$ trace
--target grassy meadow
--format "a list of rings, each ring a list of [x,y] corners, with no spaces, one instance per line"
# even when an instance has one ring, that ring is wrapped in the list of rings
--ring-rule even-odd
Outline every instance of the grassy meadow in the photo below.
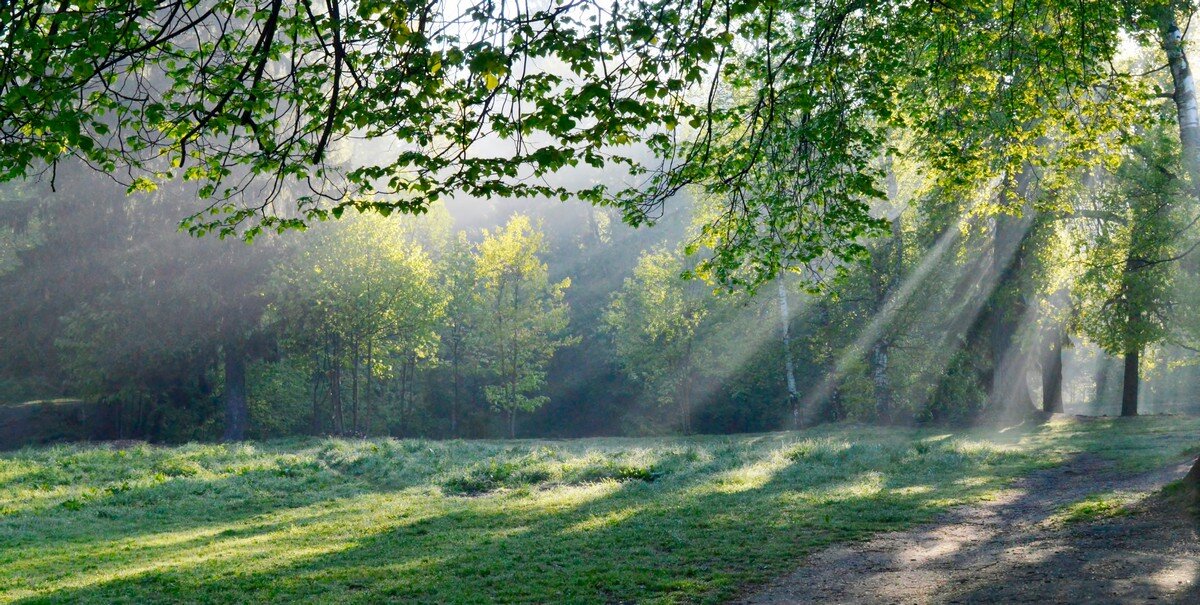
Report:
[[[807,431],[738,436],[548,441],[461,441],[306,439],[224,445],[192,444],[175,447],[82,445],[30,449],[0,454],[0,601],[92,603],[219,602],[492,602],[647,603],[716,602],[793,568],[810,549],[919,523],[950,506],[983,499],[1016,477],[1085,452],[1118,460],[1131,471],[1179,459],[1199,442],[1200,420],[1178,416],[1127,420],[1065,421],[1001,432],[889,429],[841,425]]]

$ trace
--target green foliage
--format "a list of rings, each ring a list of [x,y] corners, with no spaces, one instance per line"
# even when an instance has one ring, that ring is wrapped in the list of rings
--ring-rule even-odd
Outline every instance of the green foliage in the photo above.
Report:
[[[311,429],[311,369],[305,358],[297,356],[287,356],[275,361],[261,361],[251,364],[247,371],[248,377],[249,436],[253,438],[261,439],[303,434]]]
[[[570,278],[553,284],[541,255],[544,251],[544,235],[524,216],[518,215],[511,218],[503,229],[492,232],[485,231],[475,261],[475,308],[479,314],[474,326],[478,340],[479,353],[493,378],[484,388],[485,398],[495,408],[509,415],[511,434],[515,429],[513,424],[516,413],[533,411],[547,403],[549,398],[539,394],[545,383],[545,367],[558,348],[574,343],[578,340],[565,334],[569,321],[568,308],[564,301],[564,292],[570,285]]]
[[[312,235],[317,240],[302,250],[289,264],[278,267],[274,276],[279,300],[271,313],[283,329],[289,350],[297,359],[311,360],[306,370],[313,378],[315,391],[322,383],[331,397],[332,429],[336,432],[378,431],[385,421],[379,414],[377,392],[366,392],[374,379],[396,388],[388,403],[396,407],[395,417],[402,417],[413,404],[408,372],[418,363],[430,359],[437,354],[439,328],[446,309],[447,295],[437,284],[435,263],[418,242],[408,224],[372,216],[362,216],[344,220]],[[343,407],[343,381],[352,385],[349,403]],[[365,401],[360,411],[360,377]],[[399,384],[388,383],[399,376]]]
[[[615,294],[603,318],[607,329],[613,338],[616,356],[625,372],[634,380],[645,385],[661,404],[675,406],[679,410],[680,430],[690,431],[691,389],[698,376],[700,327],[709,311],[712,297],[703,284],[683,279],[683,262],[679,255],[661,249],[645,253],[640,257],[631,277],[626,279],[621,290]]]
[[[1028,164],[1039,170],[1048,191],[1060,191],[1078,168],[1109,158],[1114,135],[1142,108],[1150,90],[1130,72],[1109,69],[1127,31],[1146,44],[1187,4],[1085,3],[1045,0],[1014,5],[977,0],[958,4],[746,1],[719,4],[645,0],[613,7],[593,0],[538,8],[514,2],[429,3],[370,0],[314,12],[303,3],[136,4],[102,0],[64,10],[38,6],[39,19],[27,24],[15,6],[4,9],[11,64],[0,82],[0,123],[7,141],[0,159],[0,180],[19,179],[73,155],[112,175],[129,167],[129,191],[149,191],[172,177],[195,181],[204,204],[186,222],[191,232],[254,237],[266,230],[296,228],[353,210],[420,214],[449,196],[578,198],[618,207],[631,225],[651,222],[665,201],[686,187],[697,187],[721,209],[704,221],[698,244],[712,250],[697,269],[724,284],[761,284],[801,264],[836,273],[867,254],[863,239],[883,228],[870,203],[884,197],[879,163],[895,130],[915,133],[911,152],[931,164],[938,186],[973,202],[998,179],[1012,179]],[[627,172],[639,186],[557,181],[546,177],[578,166]],[[514,142],[512,154],[481,153],[477,147],[496,139]],[[294,198],[295,212],[275,212],[274,202]],[[350,135],[378,142],[360,154]],[[1013,208],[989,200],[982,211]]]
[[[1181,237],[1190,225],[1179,201],[1191,193],[1179,178],[1178,143],[1160,126],[1145,133],[1141,140],[1131,145],[1130,153],[1096,194],[1095,213],[1104,218],[1096,221],[1090,230],[1084,232],[1078,245],[1086,269],[1077,282],[1077,295],[1081,302],[1079,320],[1083,331],[1107,352],[1117,355],[1140,350],[1166,337],[1172,298],[1172,281],[1177,269],[1175,262],[1179,258]]]

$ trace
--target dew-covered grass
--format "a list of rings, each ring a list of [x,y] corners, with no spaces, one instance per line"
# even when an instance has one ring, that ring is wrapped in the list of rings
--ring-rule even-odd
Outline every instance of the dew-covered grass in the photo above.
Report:
[[[93,603],[344,602],[478,603],[483,602],[715,602],[791,569],[813,548],[924,522],[947,507],[986,498],[1016,477],[1087,452],[1134,470],[1180,458],[1196,443],[1200,420],[1173,417],[1050,423],[1000,432],[891,429],[841,425],[805,431],[742,436],[548,441],[464,441],[301,439],[231,445],[193,444],[174,447],[60,446],[0,454],[0,601]]]

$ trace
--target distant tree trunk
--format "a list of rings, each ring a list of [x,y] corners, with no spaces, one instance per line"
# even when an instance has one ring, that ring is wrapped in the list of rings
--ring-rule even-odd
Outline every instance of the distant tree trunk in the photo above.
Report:
[[[799,399],[795,376],[793,354],[791,347],[790,326],[791,319],[787,289],[782,276],[778,280],[778,304],[780,319],[781,337],[784,355],[784,363],[785,377],[788,399],[794,424],[798,424],[799,418]]]
[[[891,387],[888,372],[888,368],[890,357],[890,348],[888,338],[880,337],[873,345],[870,355],[870,367],[877,408],[881,420],[885,423],[891,423],[895,421],[897,415],[894,410]]]
[[[352,341],[352,369],[351,426],[351,430],[353,434],[357,435],[359,430],[358,413],[359,409],[359,385],[360,361],[360,350],[359,339],[356,334]]]
[[[317,436],[320,432],[319,394],[320,382],[320,369],[316,368],[313,373],[312,380],[311,407],[312,418],[311,419],[311,433]]]
[[[460,339],[456,336],[452,336],[451,354],[452,392],[452,397],[450,413],[450,433],[451,437],[458,437],[458,420],[460,403],[461,383],[461,375],[459,353],[460,355]]]
[[[684,434],[691,434],[691,410],[693,403],[692,399],[693,395],[694,371],[692,360],[693,342],[689,339],[686,349],[685,362],[684,362],[686,370],[683,374],[682,394],[683,394],[680,412],[682,428]]]
[[[1044,413],[1063,413],[1062,384],[1062,376],[1063,368],[1062,351],[1066,336],[1061,327],[1056,329],[1048,338],[1048,349],[1042,364],[1042,409]]]
[[[375,403],[373,385],[373,337],[367,339],[366,352],[366,387],[365,391],[366,407],[365,414],[367,417],[364,421],[364,425],[369,427],[371,420],[376,417]]]
[[[1122,390],[1121,416],[1136,416],[1138,412],[1139,378],[1139,365],[1140,349],[1136,348],[1126,352],[1124,358],[1124,372]]]
[[[872,258],[872,288],[874,292],[874,310],[876,314],[884,313],[903,268],[903,236],[901,218],[898,214],[891,222],[891,238],[880,254]],[[889,332],[890,326],[885,325],[872,345],[868,360],[879,419],[885,423],[891,423],[897,420],[892,387],[890,383],[889,372],[891,336]],[[894,200],[898,194],[894,175],[891,169],[889,158],[888,178],[889,199]]]
[[[244,439],[248,422],[248,411],[245,366],[245,350],[240,343],[235,342],[231,339],[224,347],[224,360],[225,380],[224,397],[226,426],[223,437],[225,441],[239,441]]]
[[[1104,405],[1107,401],[1109,393],[1109,376],[1112,366],[1113,360],[1109,355],[1102,353],[1098,361],[1095,377],[1095,382],[1096,386],[1093,400],[1094,404],[1092,412],[1094,414],[1099,412],[1104,409]]]
[[[515,421],[516,413],[515,409],[513,410],[509,410],[509,435],[510,439],[515,439]]]
[[[336,433],[340,435],[344,434],[344,420],[342,394],[341,373],[340,363],[336,360],[331,363],[329,380],[331,401],[332,404],[334,417],[334,429]]]

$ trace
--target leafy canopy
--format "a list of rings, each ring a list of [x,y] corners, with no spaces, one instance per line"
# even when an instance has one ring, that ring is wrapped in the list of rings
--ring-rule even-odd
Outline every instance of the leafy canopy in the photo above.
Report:
[[[971,191],[1031,162],[1051,177],[1103,156],[1103,141],[1145,91],[1110,65],[1124,31],[1157,33],[1162,13],[1191,7],[1188,3],[974,0],[934,3],[883,0],[665,0],[439,1],[93,0],[69,3],[23,0],[0,5],[0,181],[55,170],[59,160],[75,157],[143,191],[170,177],[199,181],[206,205],[184,222],[192,232],[254,237],[266,229],[300,228],[352,208],[420,213],[445,195],[571,197],[619,207],[632,225],[654,220],[667,198],[693,187],[725,204],[694,245],[712,252],[700,269],[722,282],[757,284],[794,265],[831,266],[865,256],[862,239],[880,230],[869,203],[882,196],[877,158],[887,153],[890,131],[917,132],[915,149],[939,172],[942,186]],[[623,183],[562,184],[552,173],[580,165],[615,168]]]

